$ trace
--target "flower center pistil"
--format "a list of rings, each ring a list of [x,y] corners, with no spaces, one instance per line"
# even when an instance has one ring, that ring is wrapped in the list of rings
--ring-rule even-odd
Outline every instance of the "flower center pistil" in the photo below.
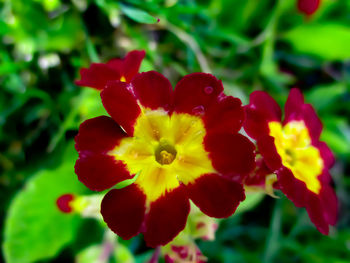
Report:
[[[155,151],[155,157],[156,161],[162,165],[168,165],[172,163],[175,159],[177,154],[175,147],[166,141],[162,140],[160,140],[160,142],[158,146]]]

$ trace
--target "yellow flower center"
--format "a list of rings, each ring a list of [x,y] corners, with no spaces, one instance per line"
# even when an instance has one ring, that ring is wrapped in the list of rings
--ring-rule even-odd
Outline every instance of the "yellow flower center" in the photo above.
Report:
[[[183,114],[173,113],[170,117],[165,110],[158,110],[142,109],[142,112],[136,121],[134,129],[134,136],[122,139],[121,144],[108,153],[126,164],[126,167],[131,174],[140,173],[135,183],[138,184],[145,193],[150,201],[156,200],[166,192],[178,187],[180,183],[187,184],[192,182],[203,174],[215,172],[207,153],[204,148],[203,141],[206,131],[202,119],[199,117],[187,114]]]
[[[317,194],[320,192],[321,186],[318,176],[321,174],[324,166],[319,150],[311,144],[311,138],[304,121],[292,121],[283,126],[282,126],[280,122],[270,122],[269,124],[270,134],[275,140],[276,149],[282,160],[282,164],[291,170],[294,176],[305,183],[307,188],[311,191]]]
[[[126,78],[123,76],[121,76],[120,81],[122,82],[126,82]]]

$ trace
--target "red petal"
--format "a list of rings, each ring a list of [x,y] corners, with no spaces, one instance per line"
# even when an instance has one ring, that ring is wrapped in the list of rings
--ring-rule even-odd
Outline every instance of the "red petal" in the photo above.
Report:
[[[74,195],[72,194],[63,194],[65,195],[61,195],[56,201],[56,204],[60,211],[64,213],[70,213],[72,212],[72,208],[70,204],[74,199]]]
[[[309,192],[306,187],[305,183],[295,178],[290,170],[284,167],[283,168],[279,170],[276,172],[281,191],[298,207],[304,207],[307,202],[308,198],[307,196]]]
[[[266,135],[267,136],[260,137],[260,138],[257,142],[257,144],[259,151],[263,157],[266,164],[272,171],[274,171],[278,169],[282,166],[282,162],[281,158],[277,152],[277,150],[274,143],[274,138],[270,136]]]
[[[120,161],[115,160],[115,158],[111,156],[102,154],[90,154],[87,152],[82,152],[76,162],[75,167],[75,172],[78,176],[79,180],[90,189],[94,191],[102,191],[107,189],[124,180],[129,179],[133,177],[126,169],[124,164]]]
[[[172,99],[172,88],[171,84],[168,79],[161,74],[157,72],[153,71],[141,73],[135,76],[132,81],[132,85],[136,96],[141,104],[145,107],[153,109],[157,109],[161,107],[168,110]]]
[[[223,133],[221,134],[207,134],[204,140],[205,149],[209,152],[209,156],[212,161],[213,167],[219,172],[225,175],[238,175],[242,176],[248,174],[254,169],[255,165],[255,155],[254,153],[255,147],[252,142],[241,134],[235,134]]]
[[[325,165],[328,169],[332,167],[333,166],[335,162],[335,158],[332,152],[329,147],[328,147],[326,143],[322,142],[318,142],[316,146],[319,149],[320,153],[321,156],[325,164]]]
[[[108,81],[115,80],[119,80],[121,76],[120,73],[115,71],[109,67],[105,64],[99,63],[94,63],[92,64],[91,64],[90,68],[84,68],[80,70],[81,80],[76,81],[75,84],[79,86],[84,86],[91,87],[96,89],[101,90],[105,87]]]
[[[175,88],[174,95],[174,108],[176,112],[180,112],[192,114],[201,114],[205,113],[212,103],[217,102],[219,96],[223,91],[222,82],[215,78],[213,75],[205,73],[194,73],[186,76],[181,79],[178,83]]]
[[[85,121],[80,125],[78,134],[75,138],[75,147],[78,152],[83,151],[89,151],[97,153],[103,153],[108,151],[112,149],[118,145],[120,140],[127,136],[120,127],[112,118],[105,116],[100,116],[95,118],[89,119]]]
[[[129,87],[130,84],[123,82],[117,81],[115,82],[110,82],[106,87],[101,93],[102,102],[104,106],[107,111],[116,122],[132,137],[135,122],[137,118],[141,112],[140,108],[133,94],[130,92]]]
[[[286,168],[278,170],[277,174],[280,187],[283,193],[298,207],[305,207],[309,215],[310,219],[320,232],[327,235],[329,230],[329,224],[333,225],[336,223],[337,213],[337,200],[334,191],[328,185],[323,182],[322,186],[321,191],[318,195],[308,190],[305,183],[295,178],[290,170]],[[328,173],[321,176],[322,177],[327,177]]]
[[[315,194],[309,193],[308,198],[308,202],[305,204],[309,217],[311,221],[322,234],[327,235],[328,235],[329,231],[329,225],[325,219],[323,212],[323,208],[320,201],[319,197]]]
[[[244,200],[245,198],[244,190],[242,185],[228,178],[221,176],[217,174],[205,174],[200,177],[192,184],[187,185],[187,187],[190,199],[199,207],[202,212],[209,216],[219,218],[223,218],[232,215],[235,211],[240,202]]]
[[[304,99],[302,94],[299,89],[293,88],[290,92],[287,101],[285,105],[285,115],[284,124],[291,121],[296,120],[303,120],[308,129],[313,142],[316,143],[319,139],[322,129],[322,124],[313,108],[310,104],[304,104]]]
[[[190,204],[187,196],[185,187],[181,186],[173,191],[167,193],[155,201],[151,203],[150,210],[146,218],[146,229],[144,236],[146,242],[148,246],[153,247],[166,244],[176,237],[177,234],[184,229],[190,209]]]
[[[268,122],[273,121],[281,121],[281,109],[272,97],[265,92],[261,91],[254,91],[250,96],[250,103],[245,107],[246,117],[244,124],[244,128],[248,135],[253,138],[257,139],[261,136],[269,134]]]
[[[129,239],[136,235],[140,232],[141,227],[144,220],[145,210],[145,204],[146,198],[142,191],[136,186],[136,185],[132,184],[122,189],[114,189],[108,192],[104,198],[101,205],[101,213],[105,222],[111,230],[124,239]]]
[[[321,194],[320,196],[325,218],[327,222],[331,225],[335,225],[337,221],[338,213],[338,201],[334,190],[331,186],[327,185],[324,185],[322,189]]]
[[[125,81],[129,83],[132,79],[139,71],[140,66],[144,57],[145,57],[145,51],[141,51],[135,50],[130,52],[122,59],[113,59],[108,62],[107,65],[112,68],[116,71],[120,73],[120,76],[125,78]]]
[[[214,104],[206,113],[203,118],[207,131],[212,132],[228,132],[237,133],[241,129],[244,117],[244,110],[241,104],[240,99],[230,96],[226,96],[219,102]]]

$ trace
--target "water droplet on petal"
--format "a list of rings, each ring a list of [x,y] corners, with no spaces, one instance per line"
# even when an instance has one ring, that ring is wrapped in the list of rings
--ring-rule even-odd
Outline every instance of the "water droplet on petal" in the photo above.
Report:
[[[213,91],[214,90],[213,87],[209,86],[207,86],[204,88],[204,92],[207,94],[211,94]]]
[[[192,109],[192,113],[197,114],[195,115],[199,115],[203,114],[205,109],[204,110],[204,106],[200,105],[198,106],[197,106]]]

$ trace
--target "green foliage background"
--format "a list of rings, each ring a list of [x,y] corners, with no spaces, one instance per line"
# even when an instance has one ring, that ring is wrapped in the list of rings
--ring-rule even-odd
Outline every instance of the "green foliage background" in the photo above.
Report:
[[[283,197],[276,200],[266,196],[257,206],[249,204],[231,218],[221,222],[215,242],[198,242],[202,252],[213,262],[329,262],[344,263],[350,261],[350,182],[349,173],[350,149],[350,1],[323,0],[320,9],[310,18],[298,13],[295,0],[127,0],[123,1],[105,0],[0,0],[0,216],[2,260],[11,263],[42,262],[98,262],[104,227],[92,220],[83,219],[76,215],[62,215],[55,207],[54,201],[62,193],[90,193],[76,178],[73,167],[76,158],[72,141],[82,121],[105,113],[96,90],[74,86],[73,81],[79,78],[78,71],[91,63],[124,56],[126,52],[135,49],[144,49],[147,55],[142,65],[141,71],[154,69],[164,74],[174,84],[185,74],[201,71],[210,72],[223,81],[226,93],[241,98],[245,105],[252,90],[267,90],[282,106],[291,87],[298,86],[304,92],[307,102],[312,103],[324,123],[322,139],[328,143],[338,158],[332,173],[340,202],[339,223],[329,236],[320,235],[311,224],[304,209],[295,209],[292,203]],[[145,247],[140,236],[128,241],[121,241],[111,262],[144,262],[153,252]]]

